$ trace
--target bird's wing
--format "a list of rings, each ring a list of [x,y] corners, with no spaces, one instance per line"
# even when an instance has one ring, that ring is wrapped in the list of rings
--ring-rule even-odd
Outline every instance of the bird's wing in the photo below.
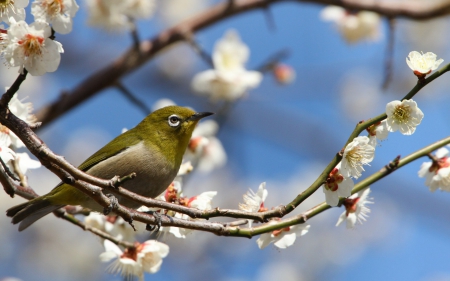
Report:
[[[87,171],[88,169],[101,162],[115,155],[116,155],[130,147],[139,143],[142,139],[136,134],[131,134],[131,130],[118,136],[83,162],[78,168],[83,171]]]

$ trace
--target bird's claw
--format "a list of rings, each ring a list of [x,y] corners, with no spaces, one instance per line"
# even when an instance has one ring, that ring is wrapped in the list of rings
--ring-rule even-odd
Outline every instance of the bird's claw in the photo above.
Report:
[[[108,194],[107,196],[110,200],[110,202],[109,206],[105,207],[103,210],[103,214],[106,215],[107,215],[111,213],[113,209],[117,208],[118,203],[118,199],[113,195],[112,194]]]
[[[147,224],[146,226],[146,230],[149,231],[154,231],[158,232],[160,229],[162,225],[162,221],[161,220],[162,218],[160,213],[156,211],[147,211],[149,212],[145,212],[145,213],[153,215],[155,218],[157,223],[156,224],[156,225]]]

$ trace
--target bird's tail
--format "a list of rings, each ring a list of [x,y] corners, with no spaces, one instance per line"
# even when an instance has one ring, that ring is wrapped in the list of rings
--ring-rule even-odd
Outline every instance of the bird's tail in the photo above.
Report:
[[[24,203],[18,205],[8,209],[6,213],[8,217],[12,217],[12,223],[15,224],[20,223],[19,228],[19,232],[25,229],[39,219],[48,214],[64,206],[65,205],[52,205],[49,200],[39,197]]]

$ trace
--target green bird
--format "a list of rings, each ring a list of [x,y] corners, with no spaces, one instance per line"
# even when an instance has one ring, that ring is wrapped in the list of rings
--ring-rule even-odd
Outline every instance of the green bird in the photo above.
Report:
[[[168,106],[155,111],[149,115],[135,127],[118,136],[95,153],[80,165],[79,169],[93,176],[104,179],[110,179],[117,175],[122,177],[136,172],[136,177],[123,183],[122,187],[143,196],[153,198],[161,194],[171,183],[177,174],[181,164],[183,156],[195,127],[199,120],[214,113],[204,112],[197,113],[190,109],[177,106]],[[7,216],[12,217],[12,224],[20,223],[19,231],[23,230],[44,216],[66,205],[79,205],[102,213],[103,208],[89,196],[69,184],[61,183],[47,194],[11,208],[7,210]],[[131,200],[116,195],[119,203],[127,207],[136,209],[141,205]]]

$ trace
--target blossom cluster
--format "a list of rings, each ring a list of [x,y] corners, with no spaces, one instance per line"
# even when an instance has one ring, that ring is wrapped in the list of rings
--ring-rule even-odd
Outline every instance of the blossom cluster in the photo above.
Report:
[[[67,34],[72,30],[73,18],[78,10],[78,6],[75,0],[37,0],[32,3],[31,10],[35,21],[29,25],[25,21],[25,7],[29,5],[29,0],[9,1],[0,4],[1,15],[0,20],[9,25],[9,28],[0,27],[1,38],[0,43],[0,51],[7,64],[11,67],[19,67],[19,72],[22,74],[25,68],[32,76],[39,76],[49,72],[53,72],[58,68],[63,50],[61,43],[57,41],[53,40],[53,32],[57,32],[63,34]]]
[[[374,158],[375,150],[379,142],[385,140],[390,132],[394,132],[398,131],[404,135],[410,135],[414,133],[417,127],[421,122],[424,116],[423,112],[419,108],[414,100],[410,99],[396,100],[389,102],[386,106],[386,119],[373,124],[367,128],[368,136],[358,136],[348,143],[342,152],[342,160],[330,173],[323,186],[327,204],[331,206],[336,206],[341,202],[345,206],[346,210],[339,219],[337,225],[341,224],[344,219],[347,218],[347,227],[351,228],[354,227],[355,223],[364,221],[370,210],[364,205],[372,202],[367,199],[370,189],[351,195],[354,184],[353,179],[358,179],[364,170],[364,165],[368,165]],[[433,191],[440,187],[443,190],[450,189],[450,170],[447,163],[447,149],[441,149],[436,153],[437,160],[423,164],[419,172],[419,176],[426,178],[426,184]],[[417,52],[411,52],[407,61],[408,66],[413,70],[415,75],[422,79],[441,64],[443,60],[436,60],[436,55],[432,53],[421,54]],[[340,201],[340,197],[345,199]]]
[[[15,152],[15,150],[24,146],[23,142],[11,131],[7,127],[0,124],[0,157],[4,163],[8,166],[10,170],[17,174],[19,177],[24,176],[29,169],[35,169],[41,167],[41,162],[31,159],[29,155],[26,152],[20,153]],[[35,117],[31,114],[32,108],[32,103],[24,103],[18,99],[17,94],[14,95],[9,104],[9,108],[13,114],[30,125],[35,125]]]
[[[260,235],[256,242],[259,248],[263,249],[272,243],[279,249],[284,249],[293,245],[296,240],[296,237],[305,235],[309,231],[310,225],[306,224],[300,224],[298,225],[290,226],[268,232]],[[257,193],[250,189],[243,197],[244,203],[239,203],[239,209],[248,212],[263,212],[269,210],[263,205],[268,195],[268,191],[266,189],[266,183],[264,182],[260,184]],[[269,221],[268,226],[277,224],[277,222],[281,220],[277,218]],[[252,227],[252,221],[249,219],[249,227]]]

